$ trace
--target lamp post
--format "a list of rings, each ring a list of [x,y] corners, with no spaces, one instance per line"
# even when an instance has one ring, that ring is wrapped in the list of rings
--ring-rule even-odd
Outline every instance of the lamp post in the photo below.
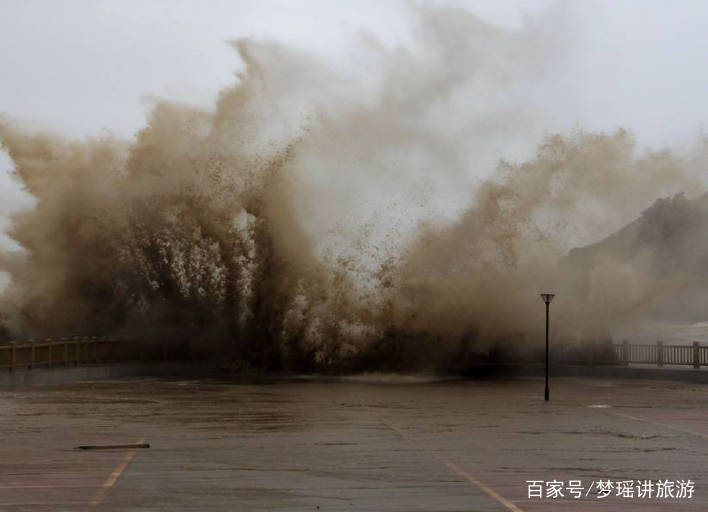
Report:
[[[549,306],[551,302],[555,295],[548,293],[542,293],[540,295],[544,302],[546,307],[546,320],[545,339],[546,343],[545,350],[545,392],[544,397],[545,401],[549,401],[549,331]]]

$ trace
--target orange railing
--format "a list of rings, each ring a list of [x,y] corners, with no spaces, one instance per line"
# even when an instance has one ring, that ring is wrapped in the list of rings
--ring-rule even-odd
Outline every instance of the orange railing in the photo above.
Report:
[[[5,368],[11,370],[58,366],[72,366],[111,361],[118,359],[117,345],[121,342],[103,337],[76,337],[53,339],[49,338],[41,340],[13,341],[4,345],[0,345],[0,368]]]

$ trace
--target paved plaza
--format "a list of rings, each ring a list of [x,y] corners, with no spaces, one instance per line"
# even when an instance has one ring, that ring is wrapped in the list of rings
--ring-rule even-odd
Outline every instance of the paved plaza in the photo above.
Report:
[[[3,446],[0,462],[0,511],[85,510],[128,511],[446,511],[657,511],[708,510],[708,385],[673,382],[566,378],[552,380],[551,403],[542,402],[543,382],[539,379],[443,381],[422,378],[379,375],[345,379],[237,380],[213,379],[126,379],[0,392],[0,434]],[[638,497],[618,496],[615,489],[602,499],[599,481],[629,482],[693,482],[693,498]],[[151,447],[76,451],[76,446],[129,444],[147,442]],[[529,481],[542,482],[544,498],[529,497]],[[561,482],[563,496],[545,498],[550,482]]]

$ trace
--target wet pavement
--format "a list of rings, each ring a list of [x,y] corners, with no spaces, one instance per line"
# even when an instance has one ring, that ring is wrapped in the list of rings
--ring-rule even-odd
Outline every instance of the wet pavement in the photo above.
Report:
[[[703,384],[591,379],[554,379],[549,403],[542,402],[543,382],[538,379],[466,381],[439,381],[389,376],[372,376],[335,381],[323,380],[258,381],[133,379],[79,383],[66,386],[0,393],[0,434],[3,445],[0,461],[0,510],[231,511],[610,511],[621,510],[654,511],[708,510],[708,386]],[[692,499],[675,499],[610,496],[599,498],[597,481],[690,480],[696,483]],[[545,482],[579,480],[584,490],[578,500],[566,489],[558,499],[528,498],[528,479]],[[151,448],[78,451],[75,446],[135,443],[149,441]]]

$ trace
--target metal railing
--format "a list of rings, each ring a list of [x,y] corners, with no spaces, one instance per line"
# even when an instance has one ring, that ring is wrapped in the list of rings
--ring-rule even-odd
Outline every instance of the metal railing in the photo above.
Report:
[[[0,369],[16,370],[57,366],[74,366],[121,360],[132,357],[137,360],[145,360],[146,356],[157,359],[168,360],[167,344],[147,348],[123,341],[101,337],[83,337],[75,336],[70,338],[19,341],[13,341],[0,346]],[[621,364],[655,364],[659,366],[668,365],[685,365],[697,368],[708,365],[708,346],[695,342],[690,345],[667,345],[660,341],[655,344],[632,344],[625,341],[620,344],[612,344],[615,360]],[[568,361],[568,356],[563,349],[555,352],[555,361]],[[592,363],[602,363],[604,360],[593,357]]]
[[[627,365],[632,363],[647,364],[655,364],[659,366],[668,365],[688,365],[697,368],[708,365],[708,346],[703,346],[698,342],[693,342],[692,345],[667,345],[660,341],[655,344],[630,344],[626,340],[622,343],[613,345],[617,360],[623,364]]]
[[[119,341],[96,337],[77,337],[53,339],[49,338],[39,341],[30,340],[21,342],[13,341],[5,345],[0,345],[0,368],[11,370],[58,366],[74,366],[116,360],[118,353],[116,349]]]

